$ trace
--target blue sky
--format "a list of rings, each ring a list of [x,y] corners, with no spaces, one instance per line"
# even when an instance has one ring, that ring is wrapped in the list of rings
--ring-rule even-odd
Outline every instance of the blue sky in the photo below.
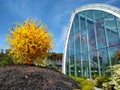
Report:
[[[53,38],[55,42],[55,47],[53,51],[59,53],[64,51],[64,43],[66,35],[66,32],[68,27],[69,21],[71,14],[74,9],[86,4],[95,3],[104,3],[112,5],[120,8],[120,0],[0,0],[0,50],[1,48],[5,49],[8,48],[8,45],[6,41],[5,42],[6,34],[9,33],[9,29],[10,29],[13,23],[17,22],[21,22],[25,20],[30,17],[37,18],[35,19],[42,21],[47,27],[48,25],[48,31],[49,31],[53,34]]]

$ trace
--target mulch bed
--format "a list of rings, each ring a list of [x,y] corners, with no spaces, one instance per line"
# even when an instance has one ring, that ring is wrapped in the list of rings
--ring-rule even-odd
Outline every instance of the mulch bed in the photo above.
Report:
[[[10,65],[8,66],[0,67],[0,90],[73,90],[75,88],[79,87],[78,83],[73,80],[65,75],[52,69],[44,68],[35,66],[21,65]]]

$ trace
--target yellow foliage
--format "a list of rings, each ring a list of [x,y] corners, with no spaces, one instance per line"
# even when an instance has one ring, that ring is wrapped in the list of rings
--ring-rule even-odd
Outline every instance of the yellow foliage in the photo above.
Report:
[[[31,19],[28,19],[22,23],[15,24],[12,28],[12,29],[8,35],[7,36],[7,40],[9,43],[11,48],[10,53],[11,54],[12,54],[14,58],[16,63],[25,63],[29,64],[38,63],[42,61],[38,61],[45,57],[49,50],[51,50],[53,46],[52,34],[49,32],[47,30],[46,26],[42,25],[44,24],[39,23],[35,20],[30,18]],[[37,58],[42,58],[38,60],[37,59]]]

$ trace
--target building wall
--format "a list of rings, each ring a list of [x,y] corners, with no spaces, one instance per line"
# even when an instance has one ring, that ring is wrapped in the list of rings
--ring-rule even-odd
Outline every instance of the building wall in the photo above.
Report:
[[[65,73],[71,75],[80,76],[84,76],[90,78],[95,74],[99,74],[100,75],[106,73],[107,73],[106,70],[108,67],[109,66],[119,63],[119,56],[116,56],[116,52],[119,51],[120,47],[120,18],[119,18],[114,15],[104,11],[100,10],[85,10],[75,14],[73,21],[71,25],[70,32],[68,40],[66,52],[64,56],[65,56]]]

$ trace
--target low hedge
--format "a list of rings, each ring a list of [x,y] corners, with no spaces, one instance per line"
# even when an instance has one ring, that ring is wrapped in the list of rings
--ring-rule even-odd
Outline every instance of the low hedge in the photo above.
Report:
[[[71,78],[78,82],[79,84],[80,89],[79,87],[79,89],[84,90],[94,90],[94,85],[89,81],[83,78],[72,76],[69,77]],[[76,88],[76,90],[77,90],[77,89]]]

